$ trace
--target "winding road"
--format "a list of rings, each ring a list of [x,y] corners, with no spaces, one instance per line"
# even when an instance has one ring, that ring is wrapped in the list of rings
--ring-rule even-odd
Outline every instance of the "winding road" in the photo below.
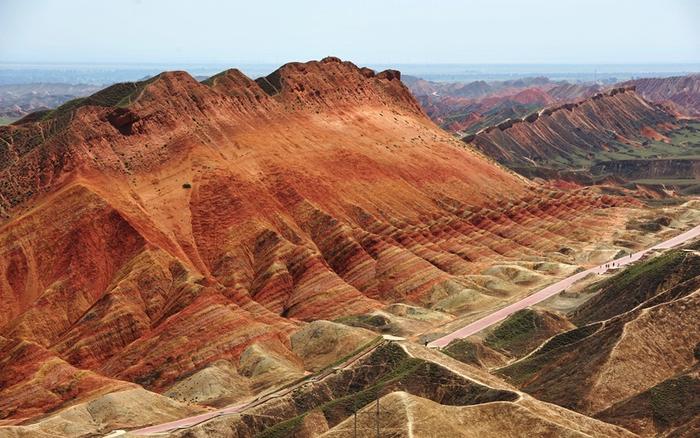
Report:
[[[466,338],[494,324],[503,320],[512,314],[547,299],[565,290],[591,273],[602,274],[613,267],[614,262],[615,268],[624,266],[637,261],[650,251],[671,248],[694,238],[700,236],[700,225],[645,250],[640,251],[624,257],[604,263],[598,266],[582,271],[548,286],[521,300],[496,311],[449,334],[430,342],[427,346],[434,347],[443,347],[449,344],[452,340]]]

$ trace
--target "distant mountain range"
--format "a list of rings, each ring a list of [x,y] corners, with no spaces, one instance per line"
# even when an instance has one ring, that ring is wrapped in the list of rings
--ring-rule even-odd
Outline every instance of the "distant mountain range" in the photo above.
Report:
[[[414,77],[406,77],[405,81],[428,115],[437,123],[449,131],[463,133],[472,133],[510,118],[524,117],[528,114],[552,104],[572,102],[588,97],[612,87],[612,84],[586,83],[571,83],[564,81],[552,81],[545,77],[528,78],[509,81],[497,81],[491,82],[479,81],[466,83],[448,82],[433,82]],[[625,82],[618,86],[636,85],[643,96],[653,102],[662,103],[672,108],[679,115],[695,116],[700,114],[700,74],[686,76],[642,79]]]
[[[638,79],[626,82],[620,85],[634,85],[639,93],[648,100],[668,105],[675,109],[679,114],[691,116],[700,116],[700,74],[663,78],[650,78]]]

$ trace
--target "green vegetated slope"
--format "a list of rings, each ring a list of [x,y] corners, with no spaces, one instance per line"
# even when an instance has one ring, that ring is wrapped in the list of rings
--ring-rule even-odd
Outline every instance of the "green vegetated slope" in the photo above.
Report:
[[[321,412],[330,426],[335,425],[378,398],[395,391],[403,391],[439,402],[445,405],[469,405],[501,400],[510,401],[517,399],[517,394],[511,391],[495,389],[470,382],[454,374],[450,371],[434,363],[417,358],[409,357],[397,344],[389,344],[376,349],[362,368],[370,368],[370,374],[365,376],[352,370],[344,372],[324,389],[333,393],[333,397],[322,396],[315,387],[293,394],[294,404],[299,408],[297,415],[279,422],[259,433],[258,437],[273,438],[293,436],[296,430],[302,425],[304,418],[312,412]],[[371,373],[372,366],[378,367],[379,372]]]
[[[632,143],[626,143],[616,140],[610,140],[604,147],[587,151],[585,155],[563,155],[551,154],[548,160],[538,162],[536,166],[513,165],[514,169],[527,176],[560,176],[583,182],[594,183],[611,179],[617,179],[634,184],[653,186],[670,186],[679,188],[681,192],[691,194],[695,187],[700,185],[700,122],[685,122],[668,134],[666,141],[638,138]]]
[[[539,309],[523,309],[513,314],[494,328],[482,339],[471,338],[467,339],[456,339],[441,351],[462,362],[486,368],[502,366],[510,360],[522,357],[537,347],[543,342],[556,334],[573,328],[572,324],[564,317],[555,313]]]
[[[553,335],[571,326],[565,319],[553,313],[528,309],[524,309],[512,315],[491,332],[485,339],[485,344],[493,348],[517,357],[522,356],[536,347]]]
[[[156,80],[160,75],[138,82],[132,82],[116,83],[89,96],[73,99],[66,102],[54,109],[37,111],[27,115],[21,119],[14,122],[19,125],[39,121],[47,122],[46,128],[48,134],[60,132],[70,121],[77,110],[82,107],[89,106],[94,106],[114,108],[126,108],[138,97],[146,86]]]
[[[541,399],[616,423],[639,433],[652,433],[692,427],[691,415],[673,413],[673,407],[681,403],[692,407],[700,403],[700,392],[695,390],[700,343],[700,256],[696,252],[700,247],[700,243],[695,243],[640,262],[612,277],[590,286],[586,292],[594,295],[569,317],[580,327],[559,334],[546,341],[529,355],[496,371],[522,389]],[[521,314],[512,316],[490,335],[499,342],[516,343],[523,333],[531,331],[531,316]]]
[[[668,430],[674,430],[674,436],[691,436],[700,429],[700,373],[700,365],[696,365],[687,370],[656,385],[649,389],[616,404],[596,415],[597,418],[607,422],[618,424],[631,430],[635,430],[646,435],[653,435]]]
[[[484,344],[485,343],[470,339],[455,339],[446,347],[441,351],[454,359],[467,364],[485,368],[489,368],[502,366],[507,363],[508,357],[502,353]]]
[[[665,291],[672,290],[674,286],[681,285],[689,281],[687,288],[691,288],[694,280],[700,276],[700,257],[693,253],[679,249],[670,251],[642,262],[631,265],[617,275],[589,287],[589,291],[597,290],[596,294],[574,312],[571,318],[577,325],[583,325],[591,322],[605,320],[629,311],[655,297]],[[683,248],[691,251],[700,249],[700,243],[694,243]]]

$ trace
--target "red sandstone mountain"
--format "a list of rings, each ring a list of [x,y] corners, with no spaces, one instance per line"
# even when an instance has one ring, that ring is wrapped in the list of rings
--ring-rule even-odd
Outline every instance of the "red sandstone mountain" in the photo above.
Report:
[[[464,138],[486,154],[500,162],[515,168],[537,167],[564,168],[578,168],[601,152],[637,145],[641,147],[645,139],[661,140],[665,138],[661,133],[671,128],[676,121],[675,117],[659,107],[646,101],[634,92],[634,87],[613,89],[576,103],[570,103],[547,108],[523,118],[507,120],[495,126],[491,126]]]
[[[591,97],[596,94],[604,91],[604,87],[598,84],[575,84],[563,83],[563,84],[547,89],[547,94],[553,99],[558,102],[572,102]]]
[[[644,97],[654,102],[662,103],[672,107],[682,114],[695,117],[700,116],[700,74],[693,74],[693,75],[662,78],[647,78],[632,80],[621,84],[624,86],[635,86],[638,92]]]
[[[452,82],[432,82],[410,76],[406,82],[408,87],[417,98],[427,115],[444,128],[452,132],[475,132],[485,127],[497,124],[509,118],[518,118],[558,102],[567,102],[589,97],[602,90],[598,85],[582,85],[551,81],[546,78],[528,78],[515,80],[490,82],[480,81],[466,83]]]
[[[200,83],[184,72],[166,72],[144,82],[116,85],[52,111],[32,115],[0,131],[0,345],[0,421],[14,423],[89,397],[137,385],[158,393],[222,360],[238,365],[241,380],[259,389],[257,376],[271,369],[302,374],[302,360],[291,348],[290,335],[310,321],[366,312],[392,302],[427,303],[434,294],[459,285],[463,274],[476,273],[497,259],[558,250],[576,226],[605,234],[611,218],[586,213],[618,205],[624,200],[581,192],[549,192],[493,163],[441,130],[425,116],[394,70],[378,73],[331,57],[318,62],[288,64],[256,82],[231,69]],[[274,361],[275,367],[257,365]]]

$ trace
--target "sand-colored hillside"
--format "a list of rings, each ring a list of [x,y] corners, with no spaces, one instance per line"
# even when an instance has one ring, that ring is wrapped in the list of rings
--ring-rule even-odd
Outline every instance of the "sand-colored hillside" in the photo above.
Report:
[[[633,437],[634,434],[612,425],[590,419],[582,415],[566,418],[559,417],[554,409],[545,415],[541,409],[532,409],[525,404],[502,402],[496,402],[472,406],[447,406],[403,392],[394,392],[380,399],[379,427],[381,436],[401,438],[420,437],[451,438],[491,437],[495,438],[532,436],[581,437],[597,436],[616,437]],[[376,432],[377,420],[375,405],[369,405],[357,413],[357,436],[372,436]],[[342,438],[355,436],[355,419],[351,417],[319,436],[325,438]]]
[[[570,316],[580,327],[555,335],[525,357],[497,371],[512,382],[535,397],[611,421],[646,435],[698,429],[691,424],[695,414],[686,415],[675,411],[693,412],[697,399],[692,390],[694,378],[691,370],[697,366],[700,335],[697,322],[700,317],[700,259],[696,243],[645,260],[606,280],[588,287],[586,293],[594,295]]]
[[[107,394],[54,413],[46,418],[20,426],[7,427],[0,430],[0,436],[11,438],[29,437],[92,436],[99,433],[106,434],[113,430],[141,425],[147,425],[155,422],[171,420],[204,412],[202,408],[179,403],[163,396],[149,392],[141,388],[132,388]]]

